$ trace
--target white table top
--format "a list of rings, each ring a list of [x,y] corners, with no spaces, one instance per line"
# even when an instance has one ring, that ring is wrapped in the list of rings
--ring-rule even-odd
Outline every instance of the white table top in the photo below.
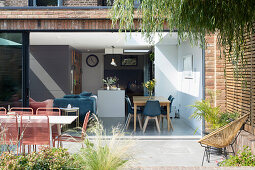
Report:
[[[79,110],[79,107],[73,107],[71,108],[59,108],[60,110],[69,111],[75,110]]]
[[[48,116],[49,118],[49,123],[52,124],[70,124],[78,118],[78,116]],[[38,119],[39,118],[44,116],[22,116],[24,118],[25,118],[29,119],[29,118],[30,117],[30,119]],[[2,118],[6,118],[10,116],[0,116],[0,120]],[[20,120],[20,116],[18,116],[18,120]]]

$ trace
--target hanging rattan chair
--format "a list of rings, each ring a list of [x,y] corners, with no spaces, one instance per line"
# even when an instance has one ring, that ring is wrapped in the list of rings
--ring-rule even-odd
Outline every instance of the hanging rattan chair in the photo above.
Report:
[[[205,155],[207,158],[208,164],[210,161],[210,157],[211,149],[214,148],[223,148],[223,153],[226,158],[227,156],[226,147],[229,146],[231,146],[232,150],[232,152],[235,156],[234,148],[233,150],[233,145],[241,131],[240,130],[244,123],[247,121],[249,114],[245,114],[247,115],[242,116],[238,119],[232,122],[231,122],[224,126],[216,130],[205,136],[201,139],[198,142],[202,145],[200,146],[205,147],[204,156],[203,155],[202,165],[203,167],[204,159]]]

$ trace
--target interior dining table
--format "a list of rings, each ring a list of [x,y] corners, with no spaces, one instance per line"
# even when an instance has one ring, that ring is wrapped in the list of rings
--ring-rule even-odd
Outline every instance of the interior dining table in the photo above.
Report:
[[[148,96],[133,96],[134,110],[134,133],[136,130],[136,123],[137,107],[140,106],[145,106],[147,101],[150,100],[158,100],[160,104],[160,106],[166,106],[167,108],[167,121],[168,131],[170,131],[170,127],[173,131],[173,128],[170,117],[170,102],[167,98],[160,96],[152,96],[151,98]]]
[[[61,125],[65,125],[70,124],[75,121],[78,117],[79,116],[47,116],[49,117],[50,131],[50,142],[51,146],[53,146],[52,139],[52,126],[54,125],[58,125],[58,134],[61,134]],[[37,119],[41,117],[42,116],[36,116],[30,115],[32,116],[21,116],[26,119],[31,119],[35,118]],[[19,126],[20,128],[20,116],[17,117],[17,118]],[[8,115],[6,116],[0,116],[0,119],[5,118],[9,116],[10,116],[12,115]]]

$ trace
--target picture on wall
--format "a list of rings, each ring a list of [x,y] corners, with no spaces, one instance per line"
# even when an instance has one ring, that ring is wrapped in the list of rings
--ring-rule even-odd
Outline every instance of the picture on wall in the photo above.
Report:
[[[183,56],[183,70],[184,78],[187,79],[193,79],[193,55],[191,54],[189,55]]]
[[[137,66],[137,58],[138,60],[137,56],[122,56],[121,61],[121,66]]]

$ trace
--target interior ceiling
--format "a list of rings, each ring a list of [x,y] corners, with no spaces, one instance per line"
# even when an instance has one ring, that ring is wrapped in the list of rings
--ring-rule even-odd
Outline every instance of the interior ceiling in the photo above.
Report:
[[[130,49],[139,49],[143,50],[148,49],[148,50],[152,49],[153,44],[159,43],[169,45],[177,45],[177,34],[173,33],[171,37],[167,32],[163,34],[162,39],[159,38],[159,36],[155,36],[154,43],[152,44],[149,43],[143,38],[141,33],[134,33],[102,32],[46,32],[36,32],[30,33],[30,45],[69,45],[85,53],[88,52],[100,52],[104,53],[104,48],[108,48],[113,46],[117,48]]]

